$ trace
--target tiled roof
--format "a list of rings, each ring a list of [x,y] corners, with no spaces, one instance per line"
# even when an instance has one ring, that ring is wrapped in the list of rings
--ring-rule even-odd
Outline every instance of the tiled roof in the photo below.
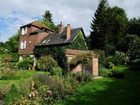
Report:
[[[68,40],[66,40],[66,29],[63,29],[65,30],[61,33],[54,33],[48,35],[50,36],[48,36],[37,46],[45,46],[54,45],[67,44],[72,43],[74,39],[75,39],[78,34],[78,32],[82,30],[82,28],[74,28],[76,29],[71,29],[71,38]]]
[[[50,29],[45,25],[41,22],[37,21],[33,21],[35,22],[32,22],[23,26],[20,27],[23,27],[31,25],[36,27],[41,28],[47,29],[52,31],[54,31]]]

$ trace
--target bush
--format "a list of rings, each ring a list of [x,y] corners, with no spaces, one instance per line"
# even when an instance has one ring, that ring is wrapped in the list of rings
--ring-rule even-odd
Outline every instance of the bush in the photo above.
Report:
[[[20,79],[20,76],[19,76],[17,71],[9,68],[7,67],[1,67],[0,70],[0,80],[15,80]]]
[[[136,59],[130,62],[132,63],[129,64],[129,68],[132,70],[140,70],[140,59]]]
[[[83,74],[80,72],[76,74],[74,74],[74,78],[79,82],[84,83],[86,83],[92,80],[93,77],[90,75],[85,73]]]
[[[122,52],[116,51],[114,56],[110,56],[106,58],[106,63],[105,64],[109,63],[110,62],[111,62],[116,65],[122,65],[127,64],[128,60],[129,60],[127,55],[126,54]]]
[[[109,77],[113,77],[119,79],[123,79],[125,75],[124,72],[125,71],[117,70],[113,69],[115,70],[111,70],[111,73],[109,73]]]
[[[75,81],[74,77],[71,75],[70,74],[67,78],[63,79],[65,78],[61,78],[57,76],[50,76],[43,74],[38,74],[34,76],[33,79],[35,82],[35,89],[37,89],[37,90],[39,94],[38,94],[40,98],[41,101],[39,102],[44,103],[49,105],[50,103],[51,105],[57,101],[65,98],[68,96],[73,94],[79,84],[77,81]]]
[[[114,64],[111,62],[106,62],[105,67],[109,69],[113,69],[114,68]]]
[[[60,67],[64,70],[62,72],[64,75],[67,74],[68,70],[68,64],[66,55],[65,50],[64,48],[60,46],[59,48],[59,46],[55,47],[51,47],[53,46],[45,48],[44,47],[42,48],[36,48],[35,51],[35,56],[38,58],[42,56],[49,55],[50,55],[55,59],[59,66]]]
[[[26,58],[22,60],[17,63],[17,65],[18,69],[23,70],[27,70],[32,68],[33,64],[33,62],[34,62],[32,58]]]
[[[100,75],[105,77],[109,77],[108,76],[111,72],[111,70],[109,69],[101,69],[100,71]]]
[[[37,63],[37,67],[41,70],[47,71],[51,73],[51,75],[53,75],[55,71],[54,68],[57,67],[58,67],[58,65],[56,61],[51,57],[53,56],[48,55],[50,56],[43,56],[38,59]]]
[[[3,54],[1,58],[2,63],[8,63],[12,61],[12,55],[10,54]]]

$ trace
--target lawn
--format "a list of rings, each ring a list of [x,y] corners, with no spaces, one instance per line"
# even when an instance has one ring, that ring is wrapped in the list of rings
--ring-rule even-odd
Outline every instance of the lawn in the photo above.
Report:
[[[126,70],[125,72],[125,77],[124,79],[120,79],[108,78],[107,77],[100,79],[95,80],[82,87],[80,87],[74,95],[68,98],[64,101],[58,104],[61,105],[140,105],[140,71],[135,71],[135,72],[131,70]],[[120,69],[124,70],[127,68],[123,67],[118,67],[118,69]]]

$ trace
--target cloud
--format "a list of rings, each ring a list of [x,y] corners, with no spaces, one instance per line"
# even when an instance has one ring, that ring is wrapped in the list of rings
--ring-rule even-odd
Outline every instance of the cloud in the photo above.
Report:
[[[53,15],[53,20],[55,24],[59,24],[60,21],[63,21],[64,25],[66,25],[70,23],[72,26],[73,27],[83,27],[86,34],[89,35],[90,31],[90,23],[98,5],[99,0],[5,0],[0,2],[0,33],[3,35],[0,37],[0,41],[5,41],[11,36],[15,33],[16,33],[19,28],[19,27],[32,21],[37,19],[41,19],[41,17],[45,10],[50,10]],[[109,4],[112,6],[114,6],[116,5],[125,9],[127,13],[130,18],[140,16],[140,11],[139,13],[140,7],[140,1],[138,0],[109,0]]]

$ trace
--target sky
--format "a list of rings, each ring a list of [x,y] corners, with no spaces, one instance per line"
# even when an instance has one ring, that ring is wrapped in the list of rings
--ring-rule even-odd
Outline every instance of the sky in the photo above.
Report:
[[[45,10],[49,10],[52,14],[54,23],[57,25],[62,21],[64,25],[71,24],[71,27],[74,28],[79,27],[83,27],[85,34],[88,35],[90,34],[90,26],[92,18],[93,17],[98,5],[99,1],[100,0],[0,0],[0,41],[4,42],[7,41],[9,37],[10,37],[16,33],[20,26],[24,25],[33,21],[42,19],[42,15],[44,14]],[[126,11],[128,17],[131,18],[136,17],[140,17],[140,0],[108,0],[109,5],[112,6],[118,6],[122,8]]]

